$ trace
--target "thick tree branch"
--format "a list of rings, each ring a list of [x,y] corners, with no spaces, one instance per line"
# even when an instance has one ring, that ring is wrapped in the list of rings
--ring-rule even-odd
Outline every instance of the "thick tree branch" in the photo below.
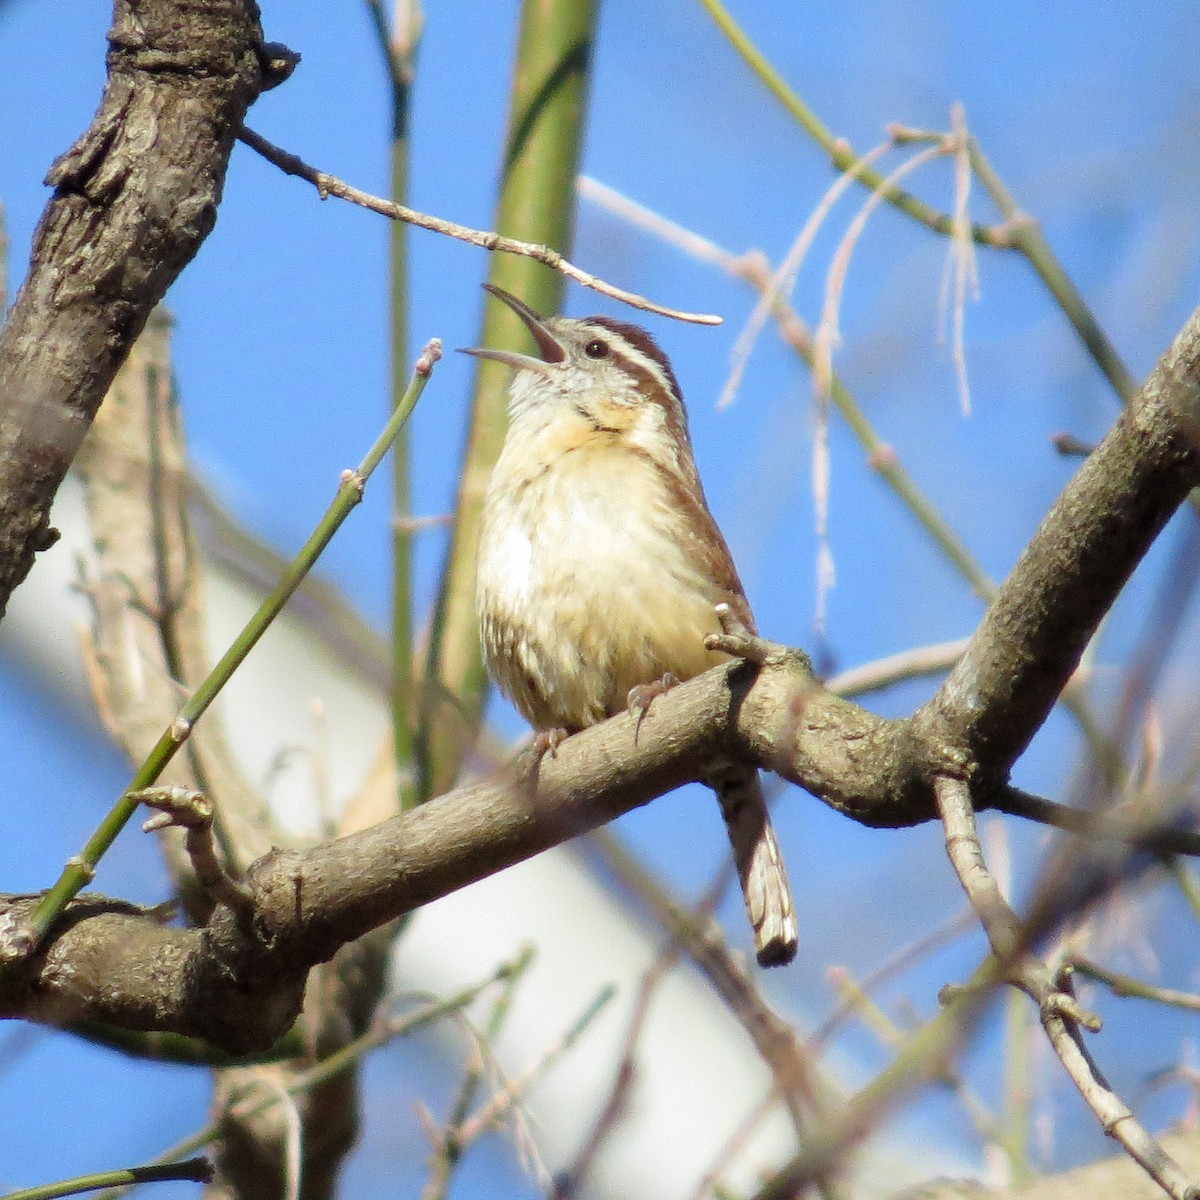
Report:
[[[802,654],[771,653],[761,667],[733,663],[669,691],[641,716],[625,714],[574,736],[532,768],[527,756],[507,771],[448,793],[416,810],[327,844],[304,850],[274,852],[255,863],[246,879],[255,913],[249,921],[221,905],[203,929],[165,928],[131,906],[89,898],[74,904],[40,956],[0,980],[0,1014],[53,1022],[88,1018],[126,1028],[165,1030],[203,1037],[233,1054],[266,1048],[282,1034],[298,1011],[307,970],[332,956],[340,946],[404,913],[603,823],[707,772],[717,760],[754,756],[857,819],[884,826],[930,819],[936,810],[919,768],[924,756],[903,722],[882,720],[827,693],[813,682]],[[19,897],[0,907],[0,935],[27,919],[33,901]]]
[[[36,233],[30,272],[0,337],[0,616],[13,589],[30,570],[35,553],[53,543],[48,514],[55,493],[115,373],[152,310],[213,227],[232,145],[246,110],[262,90],[285,76],[294,60],[278,47],[264,47],[255,0],[117,0],[109,42],[107,86],[92,126],[51,168],[47,181],[55,190]]]
[[[41,955],[0,980],[0,1014],[52,1021],[89,1018],[128,1028],[161,1029],[199,1036],[237,1054],[273,1043],[296,1013],[306,970],[334,954],[340,945],[410,910],[600,824],[703,774],[719,758],[745,755],[738,721],[747,695],[762,685],[777,694],[813,692],[810,703],[781,704],[784,713],[800,709],[808,721],[830,703],[851,708],[812,685],[800,660],[788,657],[757,672],[739,665],[720,668],[657,699],[650,712],[639,717],[623,715],[572,738],[532,768],[526,758],[504,773],[455,790],[403,816],[307,851],[277,851],[256,862],[246,877],[256,910],[249,922],[222,905],[201,930],[166,929],[122,905],[116,913],[95,899],[71,906],[66,926],[55,931]],[[19,898],[0,910],[0,937],[27,917],[30,900]],[[749,711],[776,704],[766,697]]]
[[[933,779],[970,777],[975,807],[1013,800],[1002,778],[1075,666],[1085,641],[1162,524],[1200,475],[1193,431],[1200,426],[1200,320],[1192,319],[1140,396],[1056,504],[939,695],[910,721],[884,720],[832,695],[816,683],[804,655],[756,640],[752,663],[732,663],[661,696],[648,714],[620,717],[570,738],[555,755],[457,790],[413,812],[328,844],[301,851],[275,852],[257,861],[246,879],[253,901],[252,919],[220,905],[202,930],[165,929],[124,906],[83,901],[41,955],[4,981],[0,1013],[46,1020],[90,1018],[129,1028],[169,1030],[201,1036],[234,1053],[268,1046],[286,1027],[299,1007],[306,972],[348,942],[404,913],[626,812],[730,759],[755,759],[862,823],[893,827],[934,817]],[[19,899],[0,911],[0,934],[20,920],[29,901]],[[1139,829],[1138,840],[1160,835]]]
[[[999,592],[969,646],[937,694],[914,719],[914,731],[932,747],[943,747],[992,780],[1003,779],[1043,722],[1079,662],[1086,645],[1139,561],[1191,488],[1200,483],[1200,315],[1193,314],[1130,407],[1064,490]]]
[[[155,915],[123,902],[89,895],[72,904],[51,942],[33,960],[7,970],[0,979],[0,1013],[56,1025],[86,1019],[126,1029],[166,1031],[204,1037],[220,1047],[264,1048],[269,1029],[278,1037],[291,1025],[303,994],[305,972],[279,970],[254,976],[238,938],[213,938],[207,930],[188,930],[162,925]],[[28,918],[39,896],[8,897],[0,908],[0,928]],[[250,1032],[244,1039],[236,1031],[243,1022]]]

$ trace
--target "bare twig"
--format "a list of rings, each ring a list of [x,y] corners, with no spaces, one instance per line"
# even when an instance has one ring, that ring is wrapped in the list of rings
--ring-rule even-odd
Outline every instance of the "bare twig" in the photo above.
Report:
[[[895,144],[890,139],[874,148],[839,175],[813,210],[797,238],[771,276],[769,284],[761,292],[759,301],[735,343],[731,371],[717,403],[718,410],[724,409],[733,401],[756,341],[767,321],[775,311],[777,302],[790,293],[804,260],[824,221],[838,200],[866,168],[870,167]]]
[[[875,1036],[883,1047],[900,1052],[909,1041],[913,1032],[912,1026],[905,1028],[896,1021],[869,994],[866,988],[842,968],[830,969],[829,977],[843,998],[843,1006],[859,1017],[864,1028]],[[947,1061],[938,1065],[933,1081],[947,1090],[956,1098],[979,1136],[992,1141],[997,1139],[998,1122],[995,1116],[978,1095],[970,1088],[953,1062]]]
[[[279,1092],[259,1092],[251,1106],[242,1114],[247,1120],[272,1108],[285,1096],[292,1097],[318,1087],[339,1075],[370,1052],[397,1038],[404,1037],[443,1017],[458,1014],[487,989],[506,978],[518,967],[519,958],[501,964],[480,982],[448,997],[431,1001],[412,1011],[377,1022],[371,1029],[304,1071],[294,1073],[285,1079]],[[155,1166],[172,1162],[213,1143],[222,1133],[225,1127],[222,1119],[218,1118],[165,1151],[148,1165]],[[127,1192],[127,1187],[119,1186],[102,1193],[98,1200],[116,1200]]]
[[[1085,458],[1095,450],[1095,443],[1087,442],[1068,432],[1063,432],[1052,435],[1050,440],[1056,451],[1063,457],[1074,457]]]
[[[183,786],[145,788],[129,793],[127,798],[159,810],[142,825],[145,832],[152,832],[167,828],[179,828],[186,831],[185,847],[200,886],[214,899],[226,903],[237,912],[247,916],[253,912],[254,902],[250,892],[225,871],[218,856],[213,836],[213,804],[203,793]]]
[[[773,1096],[783,1099],[798,1132],[803,1132],[805,1111],[820,1112],[832,1103],[830,1094],[791,1025],[772,1010],[747,972],[739,964],[703,904],[696,911],[679,904],[621,840],[601,830],[592,839],[604,855],[606,865],[662,925],[693,962],[744,1029],[774,1078]],[[730,865],[726,862],[709,895],[715,895],[727,885]]]
[[[1022,212],[973,138],[969,141],[973,170],[1005,218],[1001,225],[971,225],[969,234],[977,244],[1018,251],[1027,258],[1076,331],[1079,338],[1122,399],[1127,402],[1137,393],[1137,384],[1063,268],[1036,221]],[[828,154],[835,168],[846,171],[855,161],[855,152],[847,139],[835,137],[798,94],[791,89],[734,20],[720,0],[700,1],[750,68],[808,134]],[[955,216],[941,212],[893,184],[887,188],[886,200],[905,214],[942,235],[952,235]],[[884,183],[875,171],[861,174],[861,182],[868,188],[881,189]]]
[[[1069,975],[1052,976],[1046,965],[1026,950],[1028,934],[1005,899],[983,861],[967,786],[963,781],[944,776],[935,781],[935,795],[946,829],[947,849],[959,879],[983,925],[997,960],[1009,974],[1011,982],[1035,1000],[1046,1036],[1082,1097],[1097,1116],[1106,1134],[1116,1139],[1174,1200],[1195,1200],[1197,1192],[1177,1163],[1158,1144],[1109,1085],[1083,1043],[1080,1025],[1094,1032],[1101,1026],[1099,1020],[1080,1005],[1070,990]]]
[[[459,1127],[458,1139],[463,1146],[469,1145],[485,1133],[497,1127],[530,1091],[575,1044],[615,995],[615,988],[608,986],[601,990],[569,1029],[523,1074],[497,1093]]]
[[[1059,1007],[1076,1021],[1095,1031],[1100,1028],[1099,1020],[1080,1006],[1066,993],[1056,988],[1045,965],[1027,953],[1027,935],[1018,917],[1004,897],[994,876],[984,861],[968,787],[964,780],[942,775],[934,781],[935,798],[945,828],[947,852],[960,882],[986,933],[994,955],[1003,968],[1011,973],[1011,981],[1040,1005]]]
[[[1075,972],[1106,984],[1115,996],[1148,1000],[1193,1011],[1200,1011],[1200,994],[1153,985],[1128,975],[1112,971],[1088,959],[1072,957],[1067,964]]]
[[[896,977],[912,968],[934,950],[964,934],[975,925],[974,911],[968,907],[954,917],[902,948],[858,982],[859,991],[869,994],[884,986]],[[855,1010],[852,1001],[847,999],[837,1006],[808,1036],[805,1043],[807,1049],[815,1056],[820,1055],[838,1027]]]
[[[831,399],[868,455],[869,465],[882,476],[979,597],[988,600],[996,588],[986,572],[907,472],[894,448],[882,439],[857,401],[834,371],[831,377]],[[738,256],[605,187],[590,182],[583,193],[610,211],[687,253],[749,283],[762,296],[771,288],[771,266],[761,253],[753,252]],[[784,340],[810,368],[814,362],[814,340],[807,325],[784,299],[778,296],[771,310]]]
[[[185,703],[137,768],[129,787],[104,818],[79,855],[69,860],[55,885],[45,893],[24,930],[12,940],[9,949],[18,955],[40,944],[68,904],[93,876],[95,866],[136,810],[137,802],[127,796],[156,783],[192,730],[281,610],[347,517],[361,501],[365,486],[414,408],[442,351],[440,339],[430,339],[415,363],[408,391],[357,468],[343,471],[336,496],[284,577],[262,602],[239,635]]]
[[[918,647],[843,671],[825,681],[827,689],[842,697],[852,697],[881,690],[898,683],[942,673],[954,665],[967,646],[969,638],[962,638],[953,641]]]
[[[1121,843],[1125,854],[1134,847],[1161,856],[1177,854],[1200,857],[1200,833],[1174,825],[1169,815],[1165,821],[1161,813],[1149,814],[1145,820],[1132,820],[1123,809],[1099,819],[1095,813],[1068,805],[1058,803],[1008,786],[988,798],[988,808],[1076,834],[1094,840],[1107,840]]]
[[[239,132],[239,139],[287,174],[303,179],[315,186],[322,199],[332,195],[356,204],[394,220],[398,220],[475,245],[484,249],[529,257],[559,272],[583,286],[636,308],[686,322],[707,325],[721,325],[722,317],[712,314],[694,313],[663,306],[636,294],[607,283],[577,267],[552,248],[520,241],[489,231],[482,231],[432,216],[370,194],[311,166],[295,155],[276,146],[244,125]]]
[[[579,195],[637,228],[679,249],[692,258],[715,266],[733,276],[739,276],[746,268],[746,256],[737,256],[708,239],[637,202],[620,192],[589,176],[580,175],[576,184]]]
[[[829,415],[833,378],[832,359],[834,347],[839,343],[838,320],[842,296],[851,257],[872,213],[883,203],[889,191],[904,177],[946,152],[945,146],[933,146],[914,155],[891,172],[877,190],[872,191],[851,223],[836,250],[827,273],[822,316],[814,338],[812,360],[813,384],[817,407],[817,418],[813,433],[811,488],[814,500],[814,521],[817,544],[815,624],[819,632],[824,630],[827,597],[836,580],[836,570],[828,532],[831,479],[831,462],[829,446]]]
[[[194,1158],[189,1160],[103,1172],[50,1184],[5,1193],[5,1200],[48,1200],[117,1185],[123,1188],[156,1182],[183,1181],[211,1183],[213,1178],[212,1166],[206,1158]]]
[[[526,947],[514,962],[493,1005],[484,1030],[474,1038],[473,1051],[444,1130],[439,1131],[431,1127],[430,1133],[434,1148],[429,1178],[422,1192],[422,1200],[438,1200],[446,1194],[452,1173],[467,1148],[467,1143],[462,1140],[461,1131],[477,1091],[484,1078],[491,1046],[499,1035],[510,1008],[517,985],[534,956],[532,947]]]
[[[189,488],[187,450],[179,399],[175,393],[170,316],[162,308],[154,312],[121,368],[77,460],[90,532],[91,549],[79,568],[92,619],[81,648],[93,696],[111,736],[134,764],[141,761],[211,665],[200,563],[187,506]],[[159,784],[181,784],[203,792],[214,805],[213,834],[227,870],[235,873],[286,838],[229,747],[219,716],[190,740]],[[182,838],[166,837],[160,841],[172,872],[197,921],[205,919],[209,901],[196,895]]]
[[[654,995],[680,956],[680,943],[674,936],[645,971],[640,982],[631,1017],[628,1022],[617,1065],[606,1100],[581,1149],[570,1166],[555,1179],[551,1200],[566,1200],[578,1194],[599,1151],[626,1111],[630,1091],[636,1076],[636,1050],[648,1017]]]
[[[978,286],[977,264],[969,210],[969,202],[972,173],[970,155],[971,141],[962,104],[957,102],[951,107],[951,132],[948,142],[954,156],[955,201],[939,305],[943,330],[948,314],[952,319],[952,355],[963,415],[969,415],[971,408],[964,342],[966,300],[970,289],[973,298],[977,298]]]
[[[1106,1134],[1119,1143],[1173,1200],[1194,1200],[1200,1191],[1178,1164],[1137,1120],[1129,1108],[1111,1088],[1085,1046],[1077,1023],[1063,1014],[1042,1010],[1042,1023],[1048,1039],[1083,1098],[1099,1119]]]
[[[824,305],[821,320],[815,336],[814,385],[819,394],[828,395],[832,374],[832,349],[839,342],[838,317],[850,260],[872,214],[886,200],[889,190],[902,179],[928,163],[952,151],[948,141],[920,151],[894,169],[867,198],[851,223],[836,250],[827,273]]]

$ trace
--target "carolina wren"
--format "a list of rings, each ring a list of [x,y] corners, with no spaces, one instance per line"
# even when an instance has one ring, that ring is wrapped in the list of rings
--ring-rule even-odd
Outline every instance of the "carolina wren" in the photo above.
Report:
[[[725,542],[707,506],[693,456],[681,392],[668,360],[646,330],[604,317],[544,319],[499,287],[483,285],[519,315],[536,341],[538,356],[486,348],[465,352],[512,366],[507,436],[490,481],[480,531],[476,598],[484,653],[493,679],[537,730],[576,732],[626,709],[642,688],[672,678],[685,681],[728,658],[704,647],[705,634],[721,632],[713,606],[725,602],[751,631],[754,620]],[[732,763],[704,780],[716,791],[728,830],[761,965],[786,965],[796,952],[797,932],[793,901],[756,768]]]

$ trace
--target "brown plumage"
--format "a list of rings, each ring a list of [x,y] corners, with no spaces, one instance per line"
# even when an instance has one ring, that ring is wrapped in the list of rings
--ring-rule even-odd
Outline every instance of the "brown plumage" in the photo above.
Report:
[[[493,350],[468,351],[512,365],[509,431],[490,483],[480,533],[477,600],[484,653],[494,680],[538,731],[577,731],[626,709],[631,691],[671,676],[684,681],[728,658],[704,647],[705,634],[721,632],[714,606],[724,602],[751,631],[754,621],[728,548],[706,504],[693,456],[680,389],[669,363],[648,332],[604,317],[544,320],[506,292],[487,287],[520,315],[537,341],[540,357]],[[790,890],[755,768],[733,763],[706,780],[718,794],[755,936],[758,962],[772,966],[790,961],[796,949],[796,924]]]

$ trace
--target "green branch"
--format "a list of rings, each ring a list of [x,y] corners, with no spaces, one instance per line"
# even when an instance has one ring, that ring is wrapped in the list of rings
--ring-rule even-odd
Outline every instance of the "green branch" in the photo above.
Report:
[[[414,409],[441,351],[438,340],[431,341],[418,361],[403,400],[356,471],[344,471],[336,497],[299,554],[212,671],[191,696],[133,776],[126,791],[102,821],[79,855],[69,860],[60,878],[42,899],[26,927],[11,943],[17,955],[35,951],[71,900],[93,879],[97,864],[140,805],[131,794],[152,786],[189,736],[197,720],[203,715],[290,598],[352,510],[361,502],[364,486]]]
[[[595,20],[595,0],[524,0],[495,227],[498,233],[566,250],[571,243],[574,216],[574,185],[580,166],[587,82]],[[455,522],[435,604],[424,672],[417,741],[421,798],[428,798],[450,787],[481,726],[488,684],[480,650],[474,602],[474,583],[478,530],[487,479],[504,439],[508,368],[485,360],[477,368],[474,402],[455,509]],[[495,255],[488,279],[544,313],[557,312],[561,304],[563,277],[530,259]],[[481,344],[492,347],[521,345],[526,334],[518,318],[502,304],[487,306]]]

